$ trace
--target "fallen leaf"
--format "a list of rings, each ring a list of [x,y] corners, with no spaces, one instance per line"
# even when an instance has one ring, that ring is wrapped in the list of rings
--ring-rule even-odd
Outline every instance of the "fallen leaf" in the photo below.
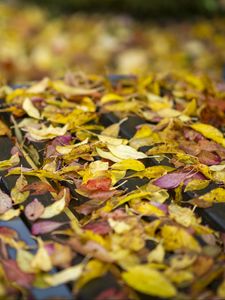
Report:
[[[12,200],[10,196],[9,196],[1,190],[0,191],[0,214],[3,214],[9,210],[12,206]]]
[[[116,145],[118,146],[113,145],[109,145],[107,146],[109,150],[112,154],[120,159],[142,159],[147,157],[147,155],[142,152],[140,152],[133,148],[127,145],[122,145],[122,144],[120,145]]]
[[[24,211],[25,215],[29,220],[33,221],[39,218],[43,213],[45,209],[45,207],[39,202],[37,198],[36,198],[26,206]]]
[[[45,275],[44,277],[44,281],[50,286],[58,286],[58,285],[66,283],[70,281],[74,281],[76,280],[80,277],[82,273],[84,268],[84,264],[82,263],[68,268],[64,270],[60,271],[55,274],[49,275]]]
[[[45,234],[51,232],[60,227],[64,225],[66,223],[62,223],[53,221],[40,221],[33,224],[32,225],[31,231],[33,235]]]
[[[128,169],[136,171],[141,171],[145,170],[145,167],[143,163],[137,160],[133,159],[126,159],[112,165],[111,167],[112,169],[123,170],[128,170]]]
[[[122,273],[122,277],[125,282],[131,287],[138,291],[151,296],[156,296],[164,298],[173,297],[176,295],[176,289],[163,274],[147,265],[138,265],[128,269],[128,271]]]
[[[36,119],[40,119],[40,113],[36,107],[35,107],[30,99],[31,98],[25,98],[25,100],[23,102],[22,107],[23,109],[28,115],[29,116]]]
[[[46,207],[45,207],[43,212],[40,216],[40,218],[45,219],[49,219],[61,213],[64,209],[66,205],[66,191],[64,188],[64,192],[62,198],[56,201],[52,204]]]

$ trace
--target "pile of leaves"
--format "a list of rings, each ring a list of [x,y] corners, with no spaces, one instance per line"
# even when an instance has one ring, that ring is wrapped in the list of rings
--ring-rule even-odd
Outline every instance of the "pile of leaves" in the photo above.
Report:
[[[36,7],[14,7],[4,4],[0,4],[0,68],[2,76],[12,82],[35,80],[48,76],[52,78],[60,78],[68,69],[93,73],[126,73],[135,72],[144,74],[150,70],[154,72],[167,72],[172,70],[204,72],[216,78],[222,78],[225,59],[225,20],[223,16],[209,20],[205,19],[177,22],[168,21],[154,22],[140,22],[126,16],[113,16],[76,14],[54,17],[48,12]]]
[[[225,84],[211,81],[207,78],[190,75],[185,77],[178,74],[148,76],[144,77],[126,76],[90,76],[68,73],[63,80],[52,80],[48,78],[22,87],[13,88],[2,85],[0,91],[2,100],[0,130],[1,139],[8,137],[14,142],[8,160],[0,161],[0,171],[5,173],[5,178],[16,178],[12,189],[8,195],[4,190],[0,191],[0,220],[7,221],[19,216],[26,220],[36,241],[35,249],[21,240],[20,233],[5,226],[0,226],[0,296],[14,299],[19,293],[28,298],[32,287],[44,288],[67,283],[71,284],[74,295],[78,295],[89,282],[99,279],[101,284],[110,273],[116,284],[99,293],[94,299],[141,299],[143,294],[161,298],[186,299],[225,299],[224,261],[224,233],[216,231],[203,223],[201,217],[195,213],[197,206],[200,210],[220,202],[225,202],[225,139],[223,133],[225,115]],[[130,139],[121,136],[121,126],[132,116],[137,116],[143,120]],[[119,121],[109,126],[103,126],[102,116],[113,112]],[[126,184],[134,178],[144,181],[129,188]],[[4,120],[5,113],[10,116],[11,128]],[[12,247],[17,254],[14,260],[10,255]],[[193,195],[187,199],[187,192]],[[49,273],[55,267],[56,273]]]

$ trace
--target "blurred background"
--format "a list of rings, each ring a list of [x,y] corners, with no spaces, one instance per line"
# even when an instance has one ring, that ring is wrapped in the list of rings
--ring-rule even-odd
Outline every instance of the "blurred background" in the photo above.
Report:
[[[145,74],[151,72],[187,72],[203,73],[218,80],[224,76],[225,54],[225,0],[131,0],[17,0],[12,1],[0,1],[0,73],[2,78],[6,78],[8,82],[20,82],[39,79],[46,75],[54,78],[62,76],[68,71],[74,71],[103,74],[116,73],[126,73]]]

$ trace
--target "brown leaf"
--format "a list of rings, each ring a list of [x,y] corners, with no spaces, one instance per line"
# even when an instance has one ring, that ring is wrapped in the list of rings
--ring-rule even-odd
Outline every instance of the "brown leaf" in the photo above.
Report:
[[[35,182],[34,182],[25,186],[22,190],[22,192],[27,191],[31,191],[31,195],[40,195],[44,194],[48,192],[55,192],[55,189],[49,184],[45,182],[37,181]]]

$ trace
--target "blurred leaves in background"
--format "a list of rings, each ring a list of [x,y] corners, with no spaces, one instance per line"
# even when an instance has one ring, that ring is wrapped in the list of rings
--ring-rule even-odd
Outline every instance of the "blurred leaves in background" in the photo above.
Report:
[[[202,17],[194,20],[173,21],[169,20],[163,22],[149,21],[141,22],[130,17],[122,15],[74,13],[75,14],[53,16],[50,10],[45,10],[35,6],[31,7],[24,6],[23,8],[4,4],[0,4],[0,73],[10,81],[21,81],[38,79],[44,76],[61,77],[67,70],[76,71],[83,71],[91,73],[135,73],[179,71],[204,72],[216,78],[221,78],[225,59],[225,18],[221,16],[215,16],[208,20]],[[80,1],[71,1],[74,5]],[[193,2],[204,2],[202,0]],[[211,0],[207,3],[215,1]]]
[[[74,0],[68,0],[64,1],[60,0],[21,0],[31,3],[31,2],[46,6],[56,11],[61,12],[62,10],[67,12],[82,11],[92,11],[98,12],[107,11],[119,13],[128,13],[133,15],[137,17],[179,17],[190,16],[190,14],[212,14],[217,12],[221,12],[221,8],[224,8],[223,1],[215,0],[170,0],[151,0],[147,1],[141,0]]]

